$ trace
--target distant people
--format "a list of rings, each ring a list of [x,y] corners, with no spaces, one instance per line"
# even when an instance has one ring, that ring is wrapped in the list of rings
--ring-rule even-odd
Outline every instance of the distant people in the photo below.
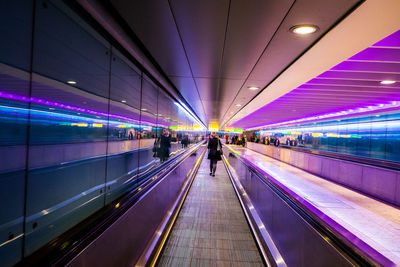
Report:
[[[187,148],[189,143],[189,138],[187,134],[183,136],[181,142],[182,148]]]
[[[231,144],[232,144],[236,145],[238,141],[238,136],[236,135],[235,134],[232,138]]]
[[[161,163],[166,161],[169,157],[171,144],[171,137],[169,133],[168,129],[163,129],[161,137],[159,139],[160,144],[159,145],[158,153],[157,153]]]
[[[229,136],[227,133],[225,136],[225,144],[229,144]]]
[[[211,132],[208,144],[208,148],[209,152],[208,153],[208,158],[210,161],[210,174],[211,176],[215,176],[215,172],[217,167],[217,162],[222,159],[221,154],[222,156],[222,145],[218,137],[215,132]]]
[[[236,143],[238,146],[242,145],[243,141],[243,137],[244,136],[240,135],[239,136]]]
[[[134,134],[133,131],[129,131],[128,135],[128,139],[131,140],[135,139],[134,138]]]
[[[278,137],[276,137],[274,141],[274,146],[279,146],[280,145],[280,141]]]

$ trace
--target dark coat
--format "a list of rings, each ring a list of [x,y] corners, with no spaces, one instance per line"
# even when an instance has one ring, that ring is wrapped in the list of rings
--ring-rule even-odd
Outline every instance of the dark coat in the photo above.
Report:
[[[161,135],[160,140],[160,145],[158,153],[158,157],[163,158],[168,158],[170,153],[171,142],[171,138],[169,134],[168,136]]]
[[[219,139],[220,138],[213,137],[215,138],[210,139],[208,145],[209,152],[208,155],[208,159],[221,160],[222,160],[221,154],[217,152],[220,150],[222,151],[222,145]]]

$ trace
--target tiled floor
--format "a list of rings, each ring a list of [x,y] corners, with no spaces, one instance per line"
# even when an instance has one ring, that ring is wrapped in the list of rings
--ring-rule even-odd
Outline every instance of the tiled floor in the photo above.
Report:
[[[245,148],[231,147],[235,150],[240,151],[241,155],[260,168],[271,175],[278,181],[301,197],[322,212],[324,215],[329,217],[369,245],[400,266],[400,209],[371,198],[319,177],[282,162]]]
[[[175,224],[157,266],[260,266],[264,266],[239,203],[222,162],[218,162],[217,170],[215,178],[209,175],[209,160],[204,159],[197,174],[177,220]]]

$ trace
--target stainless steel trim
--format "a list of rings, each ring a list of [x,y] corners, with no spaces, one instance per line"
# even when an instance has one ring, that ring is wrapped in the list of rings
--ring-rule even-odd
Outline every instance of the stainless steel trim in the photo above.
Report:
[[[225,156],[223,156],[224,165],[227,171],[232,184],[240,203],[246,218],[249,224],[255,238],[258,246],[261,252],[261,254],[267,266],[274,266],[285,267],[287,266],[283,258],[264,225],[249,197],[248,196],[236,175],[234,175],[234,171]],[[274,264],[272,264],[265,249],[269,251],[274,260]],[[265,248],[261,240],[263,240],[267,246],[267,248]]]

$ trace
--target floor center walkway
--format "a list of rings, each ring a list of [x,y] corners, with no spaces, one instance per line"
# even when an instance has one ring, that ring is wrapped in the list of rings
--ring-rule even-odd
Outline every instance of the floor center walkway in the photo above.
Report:
[[[197,174],[177,220],[174,226],[165,248],[158,264],[160,266],[263,266],[262,260],[256,246],[234,190],[222,162],[218,162],[217,170],[215,178],[209,175],[209,161],[205,158],[202,163]]]

